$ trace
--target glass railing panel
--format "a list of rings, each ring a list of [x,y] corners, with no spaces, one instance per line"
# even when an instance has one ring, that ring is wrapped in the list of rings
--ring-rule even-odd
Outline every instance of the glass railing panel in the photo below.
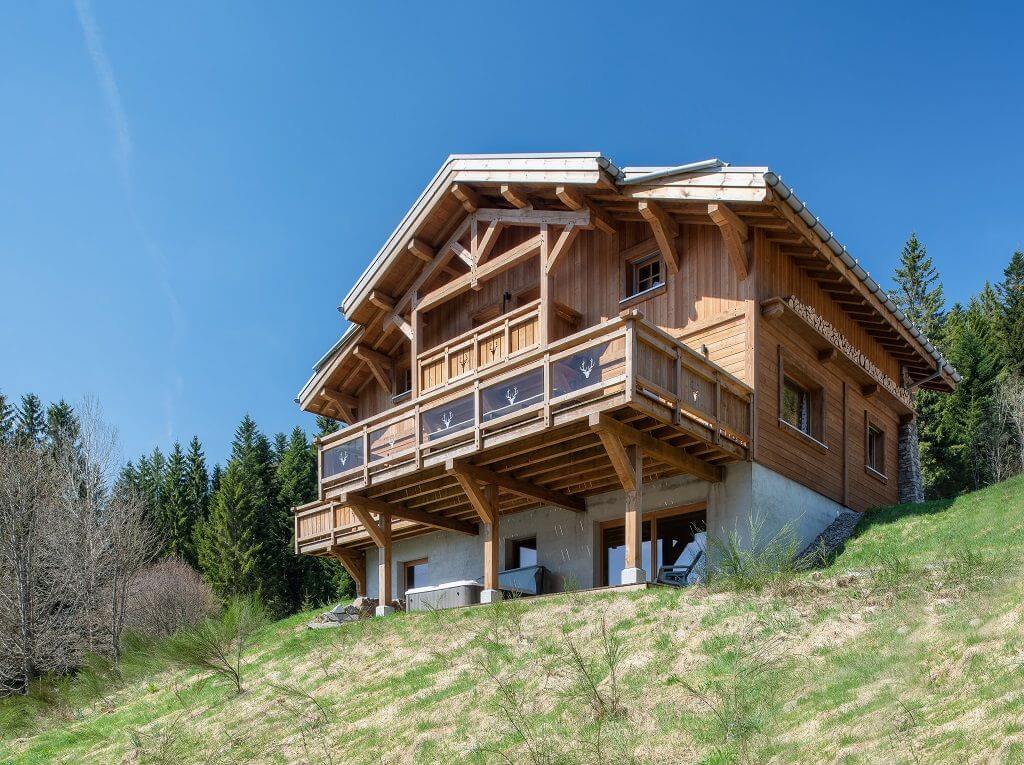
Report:
[[[475,419],[473,401],[473,395],[469,394],[422,412],[421,417],[422,432],[424,441],[434,440],[473,427]]]
[[[607,342],[594,345],[552,362],[551,367],[551,395],[555,397],[571,393],[621,375],[624,371],[624,343],[622,339],[616,339]]]
[[[370,463],[413,448],[415,439],[415,421],[413,415],[395,422],[369,432]]]
[[[324,450],[322,454],[323,478],[328,478],[362,466],[365,463],[362,438],[358,438]]]
[[[543,401],[543,368],[538,368],[481,390],[481,414],[484,422],[509,414]]]

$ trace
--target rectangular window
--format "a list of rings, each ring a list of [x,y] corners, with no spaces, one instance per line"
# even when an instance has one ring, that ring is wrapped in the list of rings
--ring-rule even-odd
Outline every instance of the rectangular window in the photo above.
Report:
[[[537,542],[535,537],[526,539],[510,540],[508,569],[514,569],[537,565]]]
[[[393,398],[398,399],[408,394],[411,390],[411,368],[408,364],[396,365],[394,376],[394,391]]]
[[[694,562],[694,537],[706,527],[706,509],[690,506],[673,508],[645,513],[642,526],[642,568],[646,571],[648,580],[652,581],[656,579],[660,567],[678,565]],[[625,565],[625,530],[623,521],[602,522],[600,535],[601,551],[600,568],[598,581],[604,586],[619,584],[621,572]]]
[[[779,344],[778,349],[778,414],[780,426],[797,431],[815,441],[821,447],[827,449],[825,441],[825,390],[798,362],[791,360]]]
[[[883,430],[875,425],[866,417],[865,450],[865,463],[867,468],[875,473],[884,476],[885,472],[885,434]]]
[[[782,418],[790,425],[804,433],[813,436],[812,424],[812,393],[787,376],[783,382],[782,405]]]
[[[427,584],[428,561],[427,557],[422,559],[405,562],[403,565],[404,576],[403,577],[403,593],[408,590],[423,586]]]

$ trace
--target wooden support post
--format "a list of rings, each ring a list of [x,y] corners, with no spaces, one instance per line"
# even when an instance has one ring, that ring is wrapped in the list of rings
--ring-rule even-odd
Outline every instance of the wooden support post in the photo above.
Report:
[[[483,602],[489,602],[502,599],[499,583],[499,554],[500,540],[498,502],[498,486],[488,485],[485,489],[485,497],[490,509],[490,521],[485,523],[484,542],[484,590],[480,597]]]
[[[392,598],[392,553],[391,516],[382,514],[379,519],[379,525],[382,533],[384,545],[378,547],[378,594],[379,604],[376,610],[378,616],[386,615],[394,610],[391,606]]]
[[[635,584],[647,581],[647,574],[643,568],[642,515],[642,495],[643,459],[641,449],[635,445],[629,445],[626,449],[633,478],[633,490],[626,492],[625,525],[625,566],[621,576],[621,584]]]
[[[330,554],[345,568],[354,582],[357,596],[364,598],[367,594],[367,581],[365,563],[365,557],[363,553],[340,547],[335,547]]]
[[[547,224],[542,224],[541,228],[542,242],[540,255],[539,284],[540,305],[539,314],[540,346],[545,347],[553,340],[552,327],[552,292],[553,280],[549,272],[550,244],[550,232]]]
[[[420,372],[418,361],[419,346],[422,336],[422,317],[418,307],[418,296],[414,293],[411,298],[411,312],[410,323],[412,331],[410,342],[411,397],[414,401],[419,396],[420,388]]]

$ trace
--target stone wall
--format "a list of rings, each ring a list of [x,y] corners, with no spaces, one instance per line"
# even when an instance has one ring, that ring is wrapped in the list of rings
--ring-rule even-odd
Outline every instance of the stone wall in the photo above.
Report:
[[[903,503],[915,503],[924,501],[918,432],[916,419],[912,419],[900,425],[898,437],[898,502]]]

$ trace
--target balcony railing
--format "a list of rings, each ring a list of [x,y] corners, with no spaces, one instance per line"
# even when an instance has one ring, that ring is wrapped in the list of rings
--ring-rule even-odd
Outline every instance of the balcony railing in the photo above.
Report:
[[[747,386],[681,342],[637,316],[618,317],[542,347],[533,339],[531,346],[504,345],[510,352],[498,361],[488,361],[424,393],[412,400],[320,440],[320,473],[322,489],[353,482],[369,482],[372,473],[404,463],[422,464],[423,459],[468,441],[478,445],[488,435],[529,420],[547,417],[583,399],[590,400],[617,386],[665,408],[677,418],[687,418],[705,430],[710,443],[730,442],[741,449],[749,444],[751,424],[751,391]],[[474,332],[472,337],[425,355],[451,359],[455,350],[468,343],[479,350],[482,341],[498,332],[506,339],[537,317],[535,304]]]

